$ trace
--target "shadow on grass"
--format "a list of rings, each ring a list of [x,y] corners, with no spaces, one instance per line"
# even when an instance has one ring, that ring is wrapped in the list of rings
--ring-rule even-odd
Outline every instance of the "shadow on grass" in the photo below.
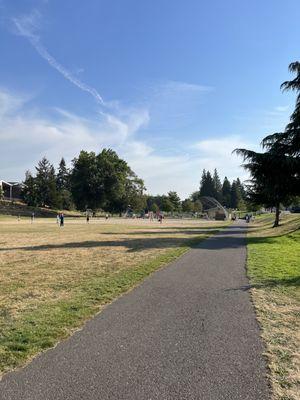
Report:
[[[194,238],[170,237],[162,236],[164,237],[153,237],[147,232],[148,237],[136,238],[126,238],[118,240],[69,242],[68,243],[50,244],[31,246],[0,248],[0,252],[9,251],[25,250],[26,251],[44,251],[64,249],[87,248],[99,248],[104,247],[108,248],[121,247],[126,247],[128,252],[137,252],[146,249],[153,249],[170,248],[186,246],[193,248],[197,247],[210,250],[219,250],[229,248],[238,248],[246,245],[244,234],[245,230],[245,226],[231,226],[227,231],[222,231],[218,234],[214,236],[210,236],[210,240],[202,240],[206,238],[205,233],[210,234],[215,232],[199,232],[199,236]],[[131,235],[137,235],[134,231]],[[122,234],[119,235],[128,235],[128,233]],[[196,235],[198,232],[194,232]]]
[[[280,286],[283,287],[287,287],[294,286],[299,287],[300,285],[300,274],[299,276],[288,278],[269,279],[257,284],[245,285],[239,287],[233,288],[229,288],[224,290],[225,292],[238,291],[248,291],[252,288],[257,288],[255,289],[264,288],[272,288]]]
[[[167,226],[163,224],[159,225],[151,225],[151,223],[149,223],[148,227],[152,227],[152,229],[172,230],[181,231],[192,230],[196,231],[201,230],[206,230],[204,231],[210,230],[214,230],[221,229],[224,227],[226,227],[226,225],[222,226],[208,226],[210,227],[204,226],[184,226],[186,227],[178,226]]]
[[[300,230],[299,226],[293,229],[289,229],[286,231],[281,232],[283,233],[277,234],[276,235],[276,230],[277,228],[274,228],[269,227],[269,229],[272,229],[272,233],[273,233],[274,231],[275,235],[272,235],[266,237],[272,238],[286,236],[294,233]],[[250,226],[249,231],[249,233],[254,233],[252,234],[268,229],[267,227],[259,228],[253,227],[252,229]],[[279,225],[278,229],[279,228],[282,227],[284,227],[284,225]],[[248,238],[251,239],[251,237]]]
[[[156,249],[165,248],[180,247],[185,246],[192,247],[196,246],[196,241],[199,242],[202,238],[195,239],[171,238],[165,238],[147,238],[135,239],[108,241],[91,241],[73,242],[58,244],[53,244],[33,246],[30,247],[0,248],[0,252],[9,251],[25,250],[26,251],[40,251],[55,250],[64,249],[87,248],[98,248],[105,247],[109,248],[118,247],[126,247],[128,252],[136,252],[141,251],[148,248],[158,248]]]
[[[125,236],[129,235],[132,236],[145,235],[143,236],[152,235],[160,235],[179,234],[184,233],[186,236],[186,234],[190,235],[203,234],[207,233],[212,234],[217,233],[219,230],[215,228],[213,229],[207,230],[206,228],[202,229],[188,230],[181,231],[177,230],[165,230],[165,229],[157,231],[144,231],[122,232],[106,232],[100,233],[98,234],[105,235],[112,235]],[[155,229],[155,227],[152,228]]]
[[[120,240],[94,241],[89,241],[71,242],[56,244],[46,244],[44,245],[0,248],[0,252],[21,250],[30,251],[44,251],[60,249],[91,248],[99,248],[104,247],[108,248],[123,247],[127,248],[127,252],[137,252],[146,249],[156,249],[180,247],[185,246],[202,249],[211,250],[234,249],[244,247],[248,244],[272,243],[273,240],[279,237],[288,235],[287,233],[275,236],[257,237],[248,237],[247,242],[245,236],[248,226],[246,224],[242,224],[229,226],[226,230],[217,231],[217,234],[209,237],[209,240],[202,240],[205,233],[210,234],[215,233],[212,231],[208,232],[202,231],[186,231],[190,234],[195,234],[199,233],[199,236],[194,238],[169,237],[165,234],[181,233],[170,230],[167,232],[147,232],[147,231],[123,233],[114,233],[114,235],[124,235],[128,236],[143,235],[147,237],[135,238],[120,238]],[[154,234],[159,234],[159,237],[153,237]],[[104,234],[109,236],[109,233]]]

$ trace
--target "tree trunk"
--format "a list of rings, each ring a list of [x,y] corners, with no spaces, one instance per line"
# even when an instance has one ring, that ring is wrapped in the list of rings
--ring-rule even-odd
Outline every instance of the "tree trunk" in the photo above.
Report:
[[[278,227],[279,225],[280,207],[279,204],[280,203],[276,204],[275,217],[275,219],[273,227]]]

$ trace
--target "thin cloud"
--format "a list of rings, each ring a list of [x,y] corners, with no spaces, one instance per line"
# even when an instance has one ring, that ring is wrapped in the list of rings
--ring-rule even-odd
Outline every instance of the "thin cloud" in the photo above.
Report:
[[[183,199],[199,187],[202,168],[212,170],[217,168],[222,178],[227,175],[231,180],[239,176],[243,179],[248,178],[240,165],[243,161],[230,152],[236,147],[256,148],[241,137],[236,135],[211,138],[196,142],[188,147],[181,142],[177,147],[177,152],[172,151],[162,152],[162,147],[151,141],[138,136],[140,129],[148,123],[149,117],[147,110],[141,109],[126,110],[127,115],[121,120],[108,114],[102,114],[101,118],[90,119],[59,108],[52,109],[50,115],[46,115],[37,108],[30,109],[24,97],[0,88],[0,138],[0,170],[3,178],[7,180],[18,180],[24,178],[24,172],[28,169],[33,169],[39,159],[44,155],[57,165],[63,155],[68,162],[83,149],[97,152],[106,147],[114,148],[121,157],[125,159],[136,173],[144,179],[149,193],[166,193],[170,190],[176,190]]]
[[[177,81],[169,81],[165,83],[162,86],[166,91],[183,93],[184,92],[210,92],[214,90],[214,88],[209,86],[201,85],[192,83]]]
[[[0,89],[0,171],[7,180],[22,179],[26,169],[32,169],[38,160],[45,154],[53,162],[57,164],[60,157],[65,156],[69,161],[83,149],[97,152],[106,147],[112,147],[120,154],[126,150],[143,149],[143,143],[135,139],[135,134],[148,120],[148,113],[142,109],[135,109],[127,117],[126,121],[122,121],[108,114],[103,114],[101,118],[88,119],[59,108],[52,108],[50,115],[46,115],[37,108],[29,109],[25,99],[7,90]],[[15,156],[11,157],[12,152]]]
[[[80,89],[90,94],[95,99],[97,103],[103,105],[104,103],[102,98],[95,88],[89,86],[75,77],[50,54],[40,41],[40,37],[34,32],[38,27],[38,22],[40,18],[40,14],[36,11],[34,11],[29,15],[12,19],[15,26],[18,34],[26,38],[35,49],[42,58],[48,62],[48,64],[58,71],[60,74],[74,85]]]
[[[290,106],[288,105],[284,106],[279,106],[275,107],[275,111],[281,112],[285,112],[289,110]]]

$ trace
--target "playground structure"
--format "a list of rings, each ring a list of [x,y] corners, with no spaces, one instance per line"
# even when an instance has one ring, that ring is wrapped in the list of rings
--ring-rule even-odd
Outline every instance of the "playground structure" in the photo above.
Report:
[[[214,198],[212,197],[204,196],[200,198],[203,208],[203,213],[208,219],[223,220],[227,220],[229,217],[229,215],[225,208]]]
[[[17,182],[7,182],[3,180],[0,180],[0,187],[3,191],[4,199],[12,201],[21,199],[21,191],[23,186],[21,183]]]

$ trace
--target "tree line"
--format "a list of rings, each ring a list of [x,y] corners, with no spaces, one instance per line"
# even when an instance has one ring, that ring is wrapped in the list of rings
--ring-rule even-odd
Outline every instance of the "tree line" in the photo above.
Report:
[[[176,191],[170,191],[166,194],[153,196],[145,194],[145,189],[144,181],[135,174],[126,162],[119,157],[112,149],[104,149],[98,154],[93,152],[81,151],[78,157],[73,159],[71,168],[67,167],[63,157],[60,162],[57,169],[44,157],[35,168],[36,173],[26,172],[22,196],[25,203],[31,206],[36,206],[70,210],[75,209],[82,211],[89,210],[101,210],[112,213],[121,213],[129,210],[136,213],[143,213],[151,211],[155,213],[161,211],[173,213],[201,213],[203,209],[201,201],[201,197],[205,196],[214,197],[227,208],[244,208],[245,190],[239,178],[230,183],[226,176],[222,185],[216,168],[213,175],[209,171],[203,170],[199,190],[191,194],[189,198],[182,201]]]
[[[56,171],[53,165],[44,157],[35,168],[37,173],[34,175],[27,170],[22,195],[23,199],[28,205],[64,209],[76,209],[82,211],[89,209],[94,210],[100,209],[106,211],[119,213],[125,210],[129,205],[136,210],[145,206],[144,183],[131,169],[127,163],[123,160],[111,149],[104,149],[98,154],[93,152],[81,151],[78,157],[73,159],[71,168],[67,168],[64,158],[62,158]]]
[[[226,176],[225,177],[222,184],[216,168],[212,175],[211,172],[204,169],[202,175],[200,185],[200,189],[198,195],[200,198],[205,196],[214,198],[220,202],[224,207],[232,209],[237,209],[244,210],[246,206],[245,203],[246,199],[246,195],[244,187],[242,183],[239,178],[230,182]],[[192,196],[194,197],[197,196],[197,193]]]
[[[288,205],[294,202],[299,203],[300,189],[300,62],[295,62],[290,64],[289,68],[290,72],[295,73],[296,77],[292,80],[283,82],[280,89],[287,90],[291,90],[296,92],[296,101],[295,108],[286,127],[283,132],[277,132],[269,135],[264,138],[261,143],[264,152],[256,152],[246,149],[235,149],[235,152],[243,157],[244,161],[243,167],[250,172],[251,176],[248,186],[247,195],[251,202],[269,207],[275,207],[276,210],[275,215],[274,227],[279,226],[280,205]]]

